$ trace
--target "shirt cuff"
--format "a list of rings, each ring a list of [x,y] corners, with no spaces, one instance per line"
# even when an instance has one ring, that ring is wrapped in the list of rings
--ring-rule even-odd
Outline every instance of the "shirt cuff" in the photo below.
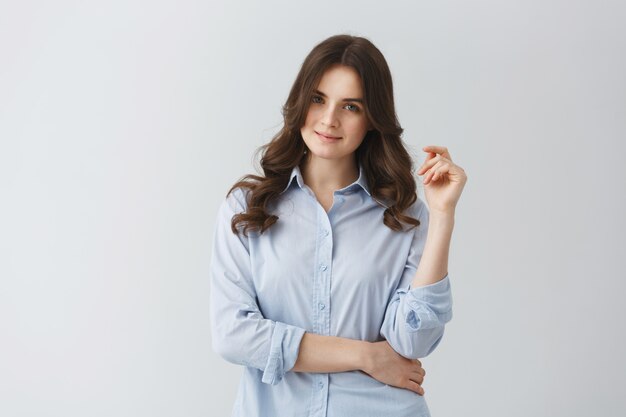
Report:
[[[449,276],[447,274],[443,279],[435,283],[411,289],[409,285],[406,289],[397,290],[400,293],[406,293],[403,314],[409,331],[413,332],[419,330],[436,328],[443,325],[452,319],[452,300]]]
[[[279,322],[275,322],[275,326],[271,340],[269,356],[262,377],[262,382],[271,385],[275,385],[280,382],[287,371],[293,368],[297,359],[301,340],[305,333],[304,329]]]

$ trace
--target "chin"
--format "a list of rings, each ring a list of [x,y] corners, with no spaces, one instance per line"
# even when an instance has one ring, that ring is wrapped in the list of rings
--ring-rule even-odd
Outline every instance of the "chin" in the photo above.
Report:
[[[310,149],[309,153],[317,158],[329,160],[339,160],[344,158],[349,155],[344,152],[340,152],[324,150],[318,151],[320,150],[308,148]]]

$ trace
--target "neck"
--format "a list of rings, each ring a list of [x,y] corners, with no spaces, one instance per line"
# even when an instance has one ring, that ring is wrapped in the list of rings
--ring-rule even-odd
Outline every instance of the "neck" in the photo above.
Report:
[[[314,190],[329,191],[331,192],[345,187],[357,180],[359,175],[358,163],[354,157],[344,158],[340,160],[335,160],[318,158],[313,155],[309,154],[309,156],[302,164],[301,171],[305,184]]]

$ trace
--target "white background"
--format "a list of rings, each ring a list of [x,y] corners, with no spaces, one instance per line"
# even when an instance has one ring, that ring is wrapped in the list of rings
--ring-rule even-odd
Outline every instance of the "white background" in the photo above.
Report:
[[[209,261],[216,210],[229,187],[242,175],[254,172],[253,155],[282,125],[280,110],[304,57],[317,42],[341,32],[368,37],[383,51],[393,72],[398,117],[405,129],[404,138],[420,165],[424,158],[421,147],[428,144],[447,145],[454,160],[466,170],[469,179],[458,206],[449,267],[453,288],[454,316],[438,349],[423,361],[428,374],[424,386],[433,416],[623,416],[626,409],[625,277],[626,149],[626,4],[620,1],[503,1],[337,2],[67,1],[2,1],[0,8],[0,410],[2,416],[124,417],[149,416],[229,416],[241,371],[211,351],[209,321]]]

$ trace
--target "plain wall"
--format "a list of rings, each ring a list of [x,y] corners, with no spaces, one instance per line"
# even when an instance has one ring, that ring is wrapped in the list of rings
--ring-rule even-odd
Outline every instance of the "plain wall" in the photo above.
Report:
[[[211,350],[209,320],[209,264],[216,209],[230,186],[244,174],[254,172],[253,155],[282,125],[280,110],[304,57],[316,43],[333,34],[346,33],[369,37],[386,56],[393,75],[398,116],[405,130],[403,137],[419,164],[424,160],[422,145],[447,145],[454,161],[465,169],[469,179],[458,206],[449,264],[455,310],[439,348],[422,362],[428,374],[424,386],[433,416],[532,417],[623,416],[626,409],[625,275],[622,268],[626,246],[626,170],[624,166],[626,117],[626,4],[619,1],[461,1],[379,2],[370,1],[264,2],[148,1],[127,0],[106,2],[42,1],[1,2],[0,16],[0,416],[92,417],[229,416],[242,369],[223,360]]]

